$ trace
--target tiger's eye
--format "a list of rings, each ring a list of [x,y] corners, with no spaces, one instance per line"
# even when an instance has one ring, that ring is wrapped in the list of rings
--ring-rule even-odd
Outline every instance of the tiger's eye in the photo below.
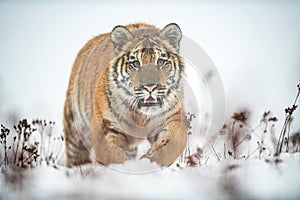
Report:
[[[161,66],[166,62],[162,59],[158,59],[157,61],[157,65],[160,66]]]
[[[135,68],[139,68],[140,66],[140,62],[137,60],[133,62],[133,64]]]

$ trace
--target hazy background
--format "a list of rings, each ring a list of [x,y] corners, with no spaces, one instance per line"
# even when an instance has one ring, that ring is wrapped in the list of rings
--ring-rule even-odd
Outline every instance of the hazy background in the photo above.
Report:
[[[22,2],[14,1],[0,1],[0,122],[5,123],[15,113],[18,118],[43,118],[56,121],[58,129],[62,130],[62,117],[64,100],[72,65],[78,52],[89,39],[101,33],[110,32],[114,26],[138,22],[146,22],[162,28],[168,23],[173,22],[179,24],[184,34],[199,44],[207,53],[215,64],[222,79],[225,90],[226,100],[226,109],[229,114],[237,108],[246,107],[253,111],[254,119],[259,119],[263,111],[270,110],[281,119],[284,115],[284,108],[292,104],[296,94],[296,85],[300,77],[300,1],[225,1],[178,1],[152,1],[148,2],[140,1],[33,1]],[[300,129],[299,109],[296,114],[298,118],[293,129]]]

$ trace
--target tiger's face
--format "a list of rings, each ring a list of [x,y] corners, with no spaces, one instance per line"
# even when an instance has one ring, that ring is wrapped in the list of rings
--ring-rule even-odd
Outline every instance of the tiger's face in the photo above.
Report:
[[[115,50],[116,58],[113,62],[111,73],[115,85],[118,91],[120,97],[130,110],[137,111],[149,116],[159,115],[175,106],[181,100],[182,96],[184,65],[183,59],[179,54],[179,43],[182,35],[179,27],[175,24],[169,24],[161,31],[154,29],[139,30],[132,33],[125,27],[116,27],[112,32],[111,39],[115,46]]]

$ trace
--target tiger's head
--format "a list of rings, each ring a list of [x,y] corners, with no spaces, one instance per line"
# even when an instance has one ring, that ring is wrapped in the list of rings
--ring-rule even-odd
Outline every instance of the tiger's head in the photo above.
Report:
[[[126,104],[129,109],[143,114],[149,116],[154,116],[159,115],[177,106],[182,101],[183,95],[184,63],[183,59],[179,54],[179,45],[182,35],[180,28],[177,24],[171,23],[166,26],[161,30],[154,27],[141,28],[137,28],[130,31],[124,26],[116,26],[111,33],[111,40],[114,45],[115,57],[110,70],[111,80],[113,84],[118,92],[118,97],[120,101]]]

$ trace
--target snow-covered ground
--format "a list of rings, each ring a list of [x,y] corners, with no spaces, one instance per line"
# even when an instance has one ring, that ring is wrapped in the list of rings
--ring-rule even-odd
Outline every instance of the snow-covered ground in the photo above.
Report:
[[[204,137],[200,135],[193,137],[194,133],[189,137],[189,145],[182,155],[172,166],[162,168],[155,163],[151,163],[148,159],[126,161],[124,164],[112,164],[107,167],[92,164],[88,164],[70,169],[64,166],[64,156],[56,158],[55,168],[43,161],[35,167],[27,169],[22,169],[12,166],[1,166],[0,181],[0,199],[7,199],[127,199],[299,199],[300,165],[299,140],[297,152],[290,143],[290,153],[282,153],[278,156],[274,156],[276,145],[272,144],[272,135],[276,122],[268,121],[267,124],[261,123],[253,129],[246,121],[231,121],[227,122],[228,127],[222,130],[214,139],[207,137],[199,152],[194,151],[200,144],[191,141]],[[48,144],[48,137],[44,137],[43,147],[52,146],[62,146],[61,140],[53,140]],[[232,133],[242,135],[238,138],[239,142],[235,151],[232,148]],[[46,156],[61,151],[49,150],[39,152],[42,159]],[[47,136],[51,135],[47,127],[43,133]],[[32,136],[36,139],[40,132]],[[191,158],[194,163],[189,162],[187,158]],[[234,125],[235,131],[231,132]],[[273,116],[267,116],[268,120]]]
[[[300,177],[300,153],[295,154],[282,154],[279,161],[276,165],[274,161],[266,162],[263,160],[230,160],[200,167],[195,168],[181,169],[174,167],[166,168],[156,172],[143,174],[122,173],[112,169],[99,166],[86,165],[81,168],[71,169],[67,169],[63,167],[56,169],[49,167],[40,167],[24,172],[22,180],[15,181],[13,186],[8,182],[4,182],[4,176],[1,176],[0,187],[1,185],[0,199],[299,199],[300,195],[299,187]],[[145,166],[154,165],[145,160],[139,161],[129,161],[122,165],[122,169],[133,165]],[[18,192],[14,191],[17,186]]]

